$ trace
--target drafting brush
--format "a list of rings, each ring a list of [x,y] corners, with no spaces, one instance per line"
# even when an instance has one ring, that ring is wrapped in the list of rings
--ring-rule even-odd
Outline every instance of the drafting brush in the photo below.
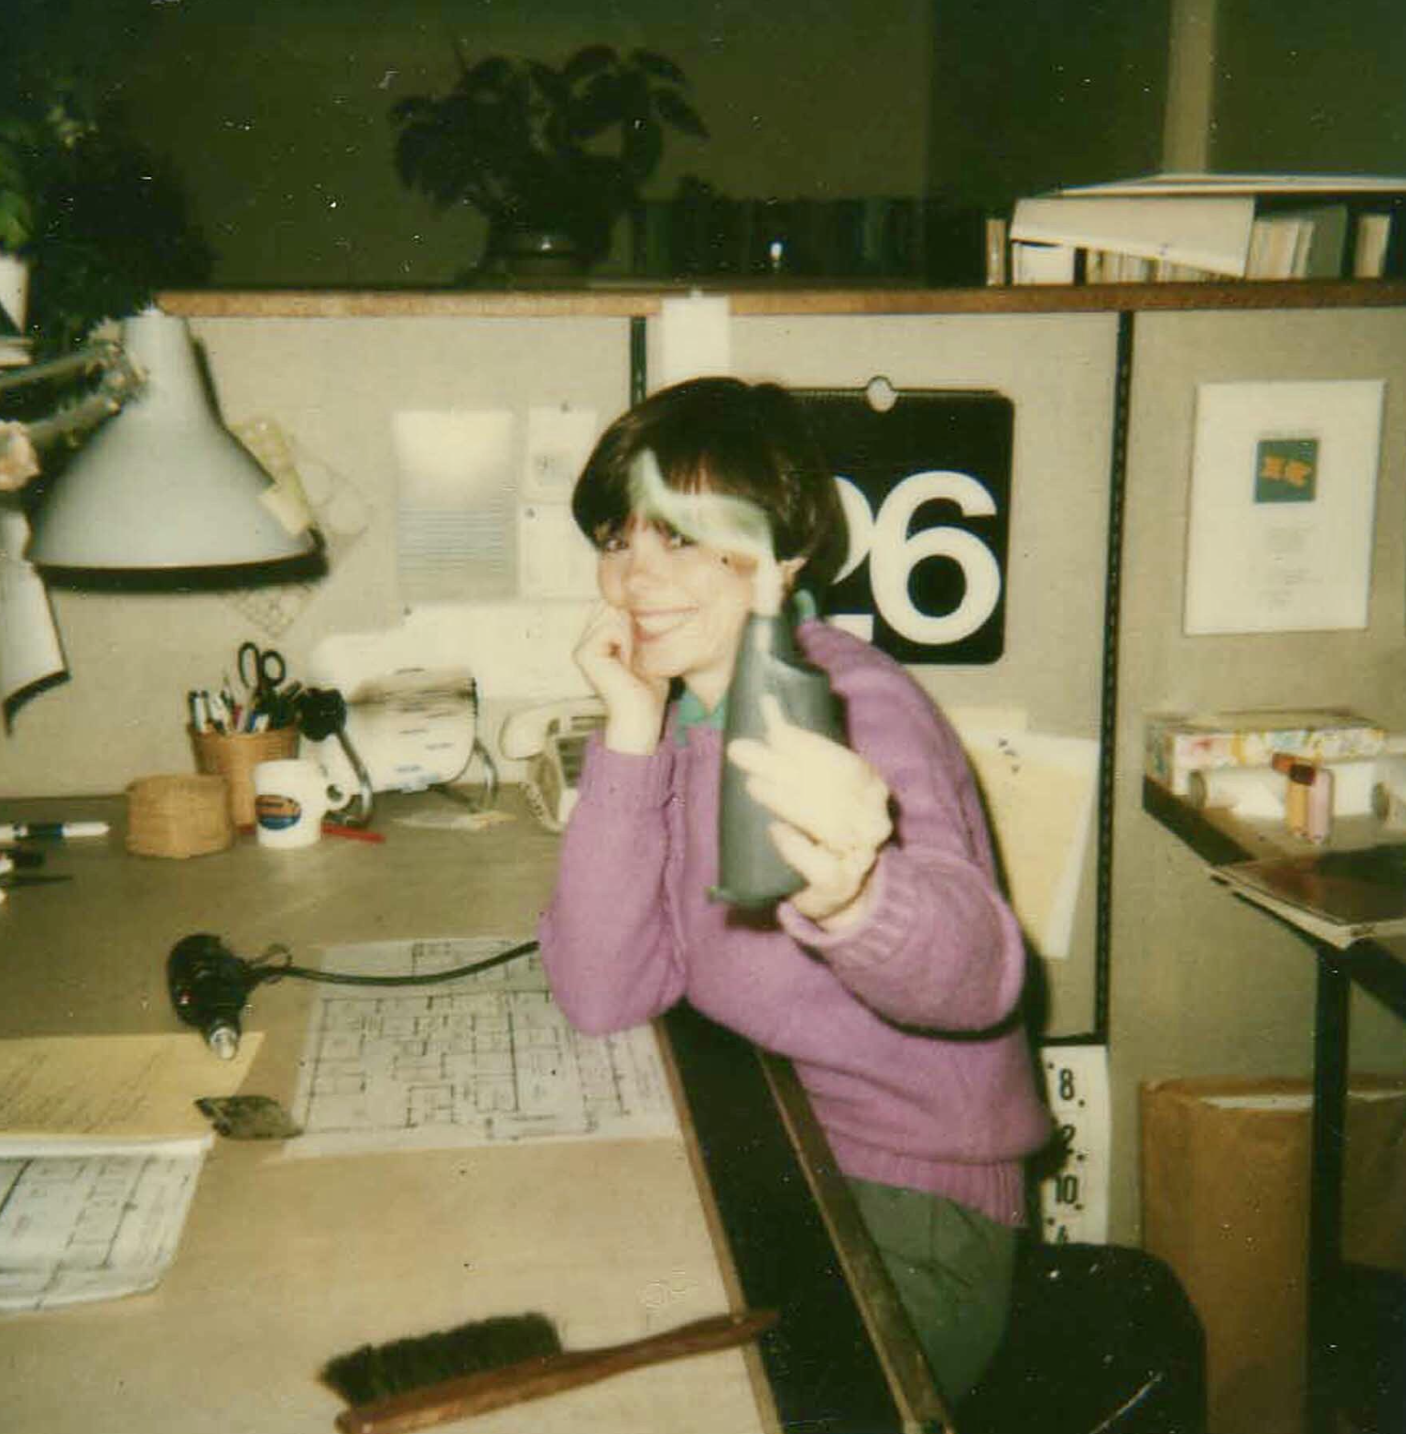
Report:
[[[351,1405],[335,1418],[341,1434],[401,1434],[583,1386],[632,1369],[748,1343],[777,1322],[775,1310],[711,1317],[626,1343],[578,1351],[563,1350],[555,1327],[541,1313],[501,1316],[379,1346],[365,1346],[330,1361],[321,1372],[321,1381]]]

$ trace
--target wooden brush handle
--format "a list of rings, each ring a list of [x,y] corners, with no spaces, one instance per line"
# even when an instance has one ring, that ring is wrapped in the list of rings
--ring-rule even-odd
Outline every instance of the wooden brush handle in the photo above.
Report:
[[[437,1383],[345,1410],[337,1416],[336,1426],[344,1434],[400,1434],[582,1386],[639,1367],[748,1343],[776,1322],[776,1311],[760,1311],[704,1319],[664,1332],[619,1345],[547,1355]]]

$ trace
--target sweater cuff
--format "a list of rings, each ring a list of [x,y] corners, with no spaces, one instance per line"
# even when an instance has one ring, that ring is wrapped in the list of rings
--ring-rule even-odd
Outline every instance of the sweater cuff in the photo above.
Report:
[[[882,852],[871,873],[869,909],[855,924],[831,932],[799,913],[789,901],[777,908],[780,925],[794,939],[830,959],[854,966],[882,965],[899,951],[910,937],[914,914],[919,909],[921,878],[908,863],[887,861]]]
[[[579,792],[581,800],[615,808],[628,809],[658,808],[664,804],[670,791],[673,765],[673,753],[668,743],[663,740],[653,754],[643,755],[616,752],[606,747],[599,733],[593,733],[589,739],[584,760]]]

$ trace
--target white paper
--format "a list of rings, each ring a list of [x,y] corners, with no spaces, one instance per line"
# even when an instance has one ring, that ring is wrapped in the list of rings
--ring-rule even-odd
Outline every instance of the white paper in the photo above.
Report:
[[[1185,630],[1189,635],[1364,628],[1367,622],[1373,521],[1384,383],[1378,380],[1207,384],[1198,386],[1185,597]]]
[[[567,502],[598,435],[598,415],[594,409],[577,409],[565,404],[529,408],[527,418],[526,459],[521,494],[524,499]]]
[[[683,298],[662,299],[657,327],[657,341],[650,359],[650,389],[663,388],[690,378],[732,374],[730,302],[727,297],[693,295]]]
[[[29,525],[16,499],[0,496],[0,702],[8,722],[28,692],[66,675],[67,669],[46,590],[36,569],[22,557],[29,538]]]
[[[154,1287],[174,1259],[211,1135],[180,1140],[141,1142],[28,1143],[18,1138],[0,1139],[0,1309],[25,1310],[118,1297]]]
[[[348,479],[284,431],[273,419],[255,418],[230,428],[275,482],[274,490],[289,514],[310,514],[325,543],[327,567],[334,573],[371,526],[371,507]],[[280,637],[302,613],[320,589],[318,580],[267,584],[230,590],[224,597],[258,632],[270,639]]]
[[[285,1158],[364,1152],[468,1147],[556,1139],[673,1137],[679,1129],[657,1041],[647,1025],[607,1038],[584,1037],[573,1030],[551,998],[540,962],[534,954],[472,976],[420,987],[322,986],[310,1022],[292,1115],[304,1134],[284,1145]],[[330,948],[323,969],[371,974],[415,973],[429,975],[492,955],[514,944],[504,938],[483,937],[374,943]]]
[[[379,682],[389,672],[412,666],[467,669],[475,678],[481,699],[486,701],[541,702],[586,695],[591,691],[572,656],[596,598],[578,600],[425,604],[410,609],[403,623],[392,629],[331,634],[316,645],[308,662],[313,681],[352,692],[363,684]]]
[[[597,552],[577,528],[568,504],[533,500],[520,505],[518,519],[518,548],[519,591],[522,598],[546,598],[593,599],[597,594]]]
[[[1029,941],[1047,959],[1066,959],[1070,953],[1078,896],[1089,849],[1097,786],[1099,745],[1096,740],[1055,736],[1026,731],[960,727],[958,732],[984,797],[1007,882],[1011,905]]]
[[[408,601],[501,596],[514,592],[514,521],[518,472],[516,418],[510,410],[399,411],[392,416],[392,433],[398,468],[398,568],[402,596]]]

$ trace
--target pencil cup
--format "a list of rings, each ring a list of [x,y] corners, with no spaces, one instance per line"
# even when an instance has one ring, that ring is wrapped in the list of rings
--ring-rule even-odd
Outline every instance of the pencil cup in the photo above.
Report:
[[[223,776],[227,784],[230,815],[236,827],[253,827],[255,820],[253,773],[255,767],[262,762],[297,756],[299,732],[295,725],[257,733],[223,734],[191,730],[197,768],[199,772]]]

